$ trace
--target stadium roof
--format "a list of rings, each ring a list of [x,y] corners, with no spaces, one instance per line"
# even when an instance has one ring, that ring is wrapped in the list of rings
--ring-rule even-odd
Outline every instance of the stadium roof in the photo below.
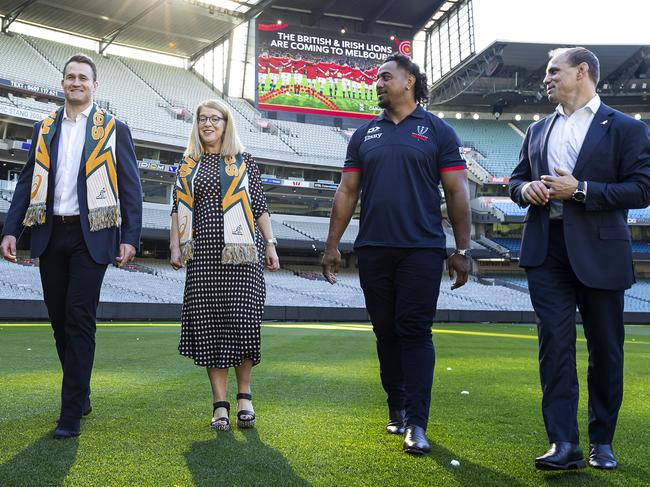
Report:
[[[266,9],[269,16],[276,16],[278,12],[299,16],[303,24],[330,28],[353,24],[362,32],[381,34],[401,32],[415,35],[443,4],[444,0],[421,1],[417,0],[385,0],[379,3],[375,0],[122,0],[0,0],[0,11],[3,32],[16,20],[25,23],[89,38],[99,41],[101,51],[112,43],[193,59],[224,41],[236,26],[253,18]]]
[[[405,35],[414,36],[446,2],[445,0],[384,0],[380,2],[373,0],[274,0],[272,7],[273,11],[295,12],[304,15],[303,24],[309,26],[315,26],[327,19],[347,20],[359,23],[360,31],[364,33],[371,33],[384,35],[391,32],[400,31]]]
[[[556,44],[539,44],[496,41],[480,53],[473,56],[432,85],[430,95],[430,108],[437,106],[460,109],[489,110],[515,108],[522,112],[539,110],[541,106],[549,106],[542,83],[545,73],[549,51],[564,46]],[[648,106],[647,95],[650,80],[646,80],[650,63],[650,45],[584,45],[600,59],[600,80],[597,91],[610,105],[643,108]]]
[[[207,48],[216,42],[223,41],[236,26],[250,19],[271,4],[273,0],[126,0],[116,1],[94,0],[0,0],[0,13],[3,17],[3,32],[7,24],[17,20],[42,27],[98,40],[105,46],[112,43],[184,57],[191,57]]]

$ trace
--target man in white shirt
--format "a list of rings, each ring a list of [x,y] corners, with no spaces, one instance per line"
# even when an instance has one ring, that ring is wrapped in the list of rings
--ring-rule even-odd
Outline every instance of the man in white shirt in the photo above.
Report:
[[[634,282],[630,233],[627,227],[627,208],[646,208],[650,203],[650,135],[646,125],[605,105],[596,93],[599,76],[599,61],[593,53],[583,48],[553,50],[544,81],[549,100],[558,104],[555,112],[529,127],[521,150],[520,161],[510,177],[510,193],[514,202],[528,208],[519,264],[526,269],[532,303],[537,315],[540,375],[543,394],[542,411],[551,449],[534,461],[537,469],[573,469],[587,466],[579,443],[577,413],[579,392],[576,370],[576,305],[581,314],[589,354],[588,377],[589,405],[588,412],[589,466],[602,469],[616,469],[617,461],[611,447],[623,394],[624,293]]]
[[[133,143],[128,127],[93,103],[93,96],[97,87],[95,63],[86,55],[74,55],[64,66],[62,85],[66,104],[35,125],[28,160],[20,175],[2,233],[0,248],[3,258],[11,262],[16,262],[17,239],[26,227],[31,227],[31,257],[38,258],[44,297],[54,334],[57,351],[63,371],[60,417],[53,437],[61,439],[80,435],[80,418],[91,411],[90,398],[90,382],[95,350],[96,315],[103,278],[108,264],[122,265],[132,260],[139,245],[142,214],[141,188]]]

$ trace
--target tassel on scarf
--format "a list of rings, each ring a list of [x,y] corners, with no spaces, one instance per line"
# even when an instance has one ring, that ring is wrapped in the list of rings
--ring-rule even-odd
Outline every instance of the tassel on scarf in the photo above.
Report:
[[[88,215],[90,227],[90,231],[96,231],[117,226],[121,224],[120,210],[119,206],[110,206],[108,207],[102,207],[90,209]]]
[[[185,264],[194,257],[194,240],[191,239],[184,243],[181,248],[182,260],[183,264]]]
[[[222,253],[222,263],[236,265],[240,264],[255,263],[258,261],[258,256],[256,246],[253,244],[226,244]]]
[[[46,203],[36,203],[29,206],[26,212],[23,222],[23,226],[30,227],[36,225],[40,225],[45,223],[46,215]]]

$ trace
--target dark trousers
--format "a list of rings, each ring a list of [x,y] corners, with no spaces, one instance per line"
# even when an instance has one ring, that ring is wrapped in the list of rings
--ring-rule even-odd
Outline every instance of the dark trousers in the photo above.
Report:
[[[76,223],[55,223],[47,249],[40,258],[40,271],[44,297],[53,330],[57,351],[63,372],[61,395],[61,411],[59,425],[67,429],[77,429],[90,392],[90,381],[94,358],[95,346],[96,314],[102,282],[107,266],[93,262],[84,241],[80,224]]]
[[[568,441],[578,444],[579,438],[577,416],[579,389],[576,367],[576,334],[575,311],[577,306],[581,314],[589,357],[587,375],[589,397],[588,406],[588,429],[590,442],[608,444],[612,442],[623,394],[624,292],[588,288],[581,283],[573,271],[567,254],[562,223],[551,221],[548,256],[542,266],[527,269],[527,274],[531,299],[537,318],[539,349],[540,376],[543,395],[542,410],[549,442]],[[607,264],[594,261],[595,266]]]
[[[387,394],[387,401],[390,409],[405,409],[407,424],[427,428],[435,361],[435,352],[431,336],[431,327],[435,315],[442,271],[446,255],[443,249],[419,249],[384,247],[363,247],[356,249],[358,258],[360,282],[374,330],[379,361],[381,382]]]

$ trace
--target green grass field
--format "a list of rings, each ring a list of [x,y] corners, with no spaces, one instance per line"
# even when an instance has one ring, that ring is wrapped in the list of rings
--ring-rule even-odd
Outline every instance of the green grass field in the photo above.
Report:
[[[379,382],[373,335],[366,325],[324,326],[269,324],[263,327],[263,362],[254,370],[254,401],[259,423],[255,430],[218,433],[210,430],[211,400],[206,373],[176,352],[179,329],[175,326],[102,326],[98,329],[95,371],[92,383],[94,412],[83,421],[81,437],[60,442],[49,438],[58,414],[60,371],[49,327],[4,324],[0,326],[0,477],[1,487],[55,485],[78,486],[215,486],[219,485],[338,486],[522,486],[526,485],[595,486],[650,486],[650,381],[647,370],[650,359],[650,327],[630,326],[627,333],[625,397],[614,447],[621,465],[617,471],[605,472],[589,469],[563,473],[535,471],[532,460],[547,448],[541,416],[534,327],[522,326],[449,324],[434,326],[437,362],[428,436],[432,442],[433,452],[426,457],[411,457],[401,452],[401,438],[384,434],[386,415],[384,395]],[[586,386],[582,389],[580,416],[583,447],[587,447],[586,424]],[[581,340],[578,359],[581,384],[585,384],[586,351]],[[450,466],[452,458],[460,461],[458,469]]]

